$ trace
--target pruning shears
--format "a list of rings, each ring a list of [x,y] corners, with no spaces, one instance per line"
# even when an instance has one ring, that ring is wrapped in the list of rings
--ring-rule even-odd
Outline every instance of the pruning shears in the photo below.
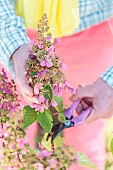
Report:
[[[80,102],[80,100],[75,100],[77,101],[74,101],[70,107],[64,110],[64,114],[66,119],[65,123],[60,122],[57,124],[53,126],[52,131],[53,132],[49,133],[46,139],[48,142],[48,140],[50,137],[50,136],[52,137],[51,142],[53,142],[53,141],[59,133],[65,129],[66,128],[68,128],[80,125],[85,121],[88,116],[89,116],[92,109],[92,106],[88,107],[88,109],[83,111],[77,116],[74,117],[74,113],[76,109]]]

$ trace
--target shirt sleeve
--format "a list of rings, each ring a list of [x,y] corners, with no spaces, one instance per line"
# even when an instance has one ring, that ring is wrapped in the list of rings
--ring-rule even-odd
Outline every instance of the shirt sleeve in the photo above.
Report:
[[[24,25],[24,22],[22,18],[16,15],[14,7],[15,7],[15,3],[14,0],[0,0],[0,61],[4,66],[7,70],[12,70],[13,64],[12,66],[12,61],[10,59],[11,56],[17,48],[18,49],[21,45],[26,44],[30,41],[29,40],[28,37],[27,37]]]
[[[77,33],[85,30],[91,28],[91,27],[99,24],[112,18],[113,18],[113,0],[79,0],[79,9],[80,23],[79,27],[75,29],[75,33]]]
[[[105,72],[100,76],[107,84],[113,88],[113,66],[111,67]]]

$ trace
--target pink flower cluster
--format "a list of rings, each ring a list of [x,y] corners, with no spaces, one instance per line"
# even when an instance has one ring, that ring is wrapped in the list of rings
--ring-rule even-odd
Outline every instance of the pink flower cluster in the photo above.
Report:
[[[49,100],[44,97],[44,95],[43,84],[41,83],[36,83],[34,87],[34,93],[37,97],[37,101],[35,103],[31,103],[31,108],[35,108],[35,110],[40,112],[44,112],[44,109],[48,109],[51,105],[54,107],[56,107],[58,105],[55,100],[51,99],[51,102],[49,102]],[[63,83],[59,83],[51,84],[53,93],[55,97],[56,96],[61,97],[62,95],[63,90],[66,90],[73,94],[77,93],[76,92],[75,89],[74,89],[70,86],[68,82],[64,81]]]
[[[54,95],[55,96],[61,97],[62,95],[63,90],[65,89],[72,93],[75,93],[75,91],[69,84],[66,80],[66,79],[63,72],[62,73],[62,69],[66,69],[66,65],[61,62],[59,58],[55,53],[55,47],[60,41],[59,39],[55,38],[53,44],[52,41],[52,37],[53,36],[49,35],[45,38],[43,36],[43,39],[40,38],[41,36],[39,32],[38,38],[39,36],[39,40],[37,43],[35,42],[30,53],[30,56],[35,56],[29,59],[29,61],[30,65],[32,62],[33,64],[34,58],[35,57],[34,71],[30,66],[26,69],[28,70],[27,75],[27,80],[30,86],[32,86],[34,90],[34,94],[37,98],[36,102],[33,103],[29,106],[36,109],[35,110],[40,112],[44,112],[44,109],[48,109],[51,105],[56,108],[57,104],[54,99]],[[49,90],[45,88],[45,86],[49,86],[51,89],[52,97],[49,98],[50,94],[51,93],[47,91]],[[45,97],[44,93],[47,93],[48,97]],[[35,73],[33,76],[29,76],[34,72]]]
[[[4,113],[5,119],[7,116],[7,118],[9,117],[10,118],[13,112],[16,112],[14,111],[20,108],[20,105],[18,101],[16,91],[16,87],[13,80],[11,81],[13,82],[9,82],[5,72],[3,68],[0,73],[1,73],[0,76],[0,102],[1,100],[0,105],[1,112],[2,116]],[[7,109],[8,111],[9,109],[9,111],[6,116]],[[15,94],[15,95],[12,94],[16,93]]]

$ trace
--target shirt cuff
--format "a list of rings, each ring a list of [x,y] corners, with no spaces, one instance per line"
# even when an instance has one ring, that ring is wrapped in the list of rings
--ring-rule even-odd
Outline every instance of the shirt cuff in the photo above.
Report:
[[[25,44],[28,44],[29,42],[29,40],[25,35],[24,39],[23,37],[20,37],[14,40],[15,42],[16,40],[16,42],[15,46],[12,46],[12,50],[10,52],[9,56],[10,56],[21,46]],[[10,57],[6,58],[9,60],[5,63],[8,65],[5,65],[5,68],[10,71],[11,74],[14,79],[16,79],[15,73],[14,72],[14,68],[12,60],[11,61]]]
[[[12,62],[10,59],[10,58],[15,51],[21,46],[24,44],[28,44],[29,42],[29,38],[27,36],[23,22],[23,19],[19,17],[18,17],[13,21],[13,25],[11,27],[9,24],[7,28],[5,25],[3,30],[3,25],[1,26],[2,28],[1,27],[2,32],[1,30],[0,46],[0,61],[6,69],[10,71],[13,76],[14,76],[14,70]]]
[[[107,71],[103,73],[100,77],[101,78],[110,86],[113,88],[113,66],[111,67],[107,70]]]

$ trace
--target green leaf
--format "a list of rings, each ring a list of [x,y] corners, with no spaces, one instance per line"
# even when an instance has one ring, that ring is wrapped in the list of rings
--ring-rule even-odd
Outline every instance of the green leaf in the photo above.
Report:
[[[36,72],[32,72],[30,75],[30,77],[34,76],[38,73]]]
[[[66,119],[64,115],[64,112],[63,111],[58,114],[58,119],[60,122],[65,123]]]
[[[45,99],[49,99],[50,100],[51,99],[48,93],[44,92],[44,95]]]
[[[25,129],[37,120],[37,113],[34,108],[32,108],[29,106],[25,106],[23,110],[24,114],[24,124],[23,128]]]
[[[112,137],[110,144],[110,148],[112,155],[113,153],[113,139]]]
[[[84,166],[90,168],[94,168],[95,170],[96,167],[93,163],[86,155],[81,152],[77,152],[76,154],[78,163],[82,166]]]
[[[57,103],[58,104],[56,108],[54,108],[58,111],[56,112],[62,112],[64,108],[63,109],[63,104],[62,97],[60,97],[54,96],[54,99]]]
[[[37,117],[38,121],[43,128],[44,128],[46,132],[50,132],[51,129],[53,124],[52,121],[53,121],[52,117],[50,113],[50,110],[45,109],[43,113],[38,112]]]
[[[47,92],[44,92],[44,97],[47,99],[51,100],[53,96],[53,92],[51,87],[49,85],[45,85],[47,86],[44,86],[44,90]]]
[[[48,150],[51,151],[52,150],[51,147],[51,140],[50,137],[48,141],[46,141],[46,138],[48,134],[49,133],[45,133],[43,138],[41,142],[44,147]],[[55,149],[60,146],[63,146],[64,144],[64,140],[61,136],[57,136],[54,140],[54,145]]]

